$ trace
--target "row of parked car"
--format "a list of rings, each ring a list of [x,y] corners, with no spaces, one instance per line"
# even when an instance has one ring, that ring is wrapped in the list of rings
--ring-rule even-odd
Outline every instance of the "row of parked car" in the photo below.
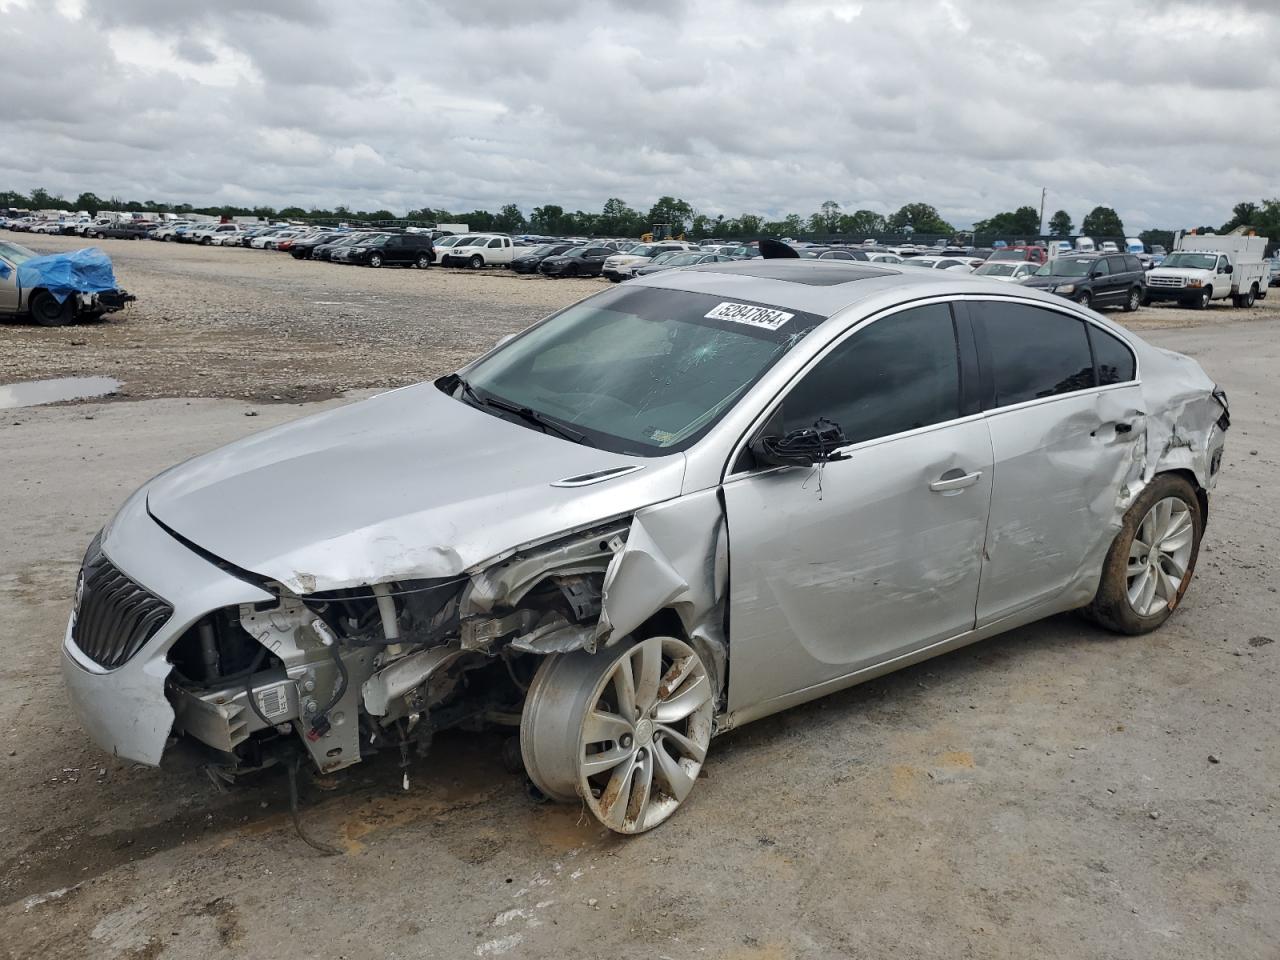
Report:
[[[553,238],[484,233],[436,235],[426,230],[366,230],[278,224],[270,225],[179,221],[160,224],[105,218],[87,221],[40,221],[28,218],[0,225],[36,233],[78,233],[92,239],[140,239],[287,252],[295,258],[375,267],[402,266],[425,269],[433,265],[477,270],[494,267],[551,277],[604,277],[613,282],[698,264],[748,259],[761,256],[756,243],[671,240],[640,242],[622,239]],[[1229,298],[1240,307],[1265,297],[1267,286],[1280,286],[1280,261],[1262,263],[1265,237],[1188,237],[1171,255],[1160,249],[1158,267],[1153,255],[1119,251],[1113,243],[1081,250],[1066,244],[1000,244],[990,249],[944,245],[812,244],[783,238],[798,258],[905,265],[920,268],[957,271],[1044,289],[1092,307],[1116,306],[1130,311],[1157,300],[1176,300],[1190,306],[1205,307],[1213,300]]]

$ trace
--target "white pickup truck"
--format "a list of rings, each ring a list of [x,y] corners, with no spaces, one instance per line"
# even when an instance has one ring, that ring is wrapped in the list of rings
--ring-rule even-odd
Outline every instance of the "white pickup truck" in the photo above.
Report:
[[[515,257],[516,249],[510,237],[504,235],[488,234],[476,234],[453,246],[444,248],[441,252],[440,265],[469,267],[473,269],[481,269],[487,266],[508,265]]]
[[[1268,242],[1264,237],[1236,235],[1188,235],[1178,236],[1173,250],[1159,266],[1147,272],[1143,303],[1166,300],[1174,300],[1198,308],[1207,307],[1212,300],[1229,298],[1236,307],[1252,307],[1256,300],[1265,298],[1267,289],[1267,269],[1263,258]]]

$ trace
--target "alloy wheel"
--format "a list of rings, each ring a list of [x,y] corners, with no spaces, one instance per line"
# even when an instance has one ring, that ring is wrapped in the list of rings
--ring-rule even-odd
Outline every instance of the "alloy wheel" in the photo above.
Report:
[[[529,692],[521,732],[521,749],[530,778],[548,795],[565,801],[580,796],[595,817],[610,830],[626,834],[645,832],[668,819],[691,792],[705,759],[712,731],[714,696],[711,680],[700,658],[688,644],[675,637],[648,637],[620,652],[578,653],[550,659],[542,665]]]
[[[1194,544],[1194,521],[1190,508],[1178,497],[1166,497],[1153,505],[1138,526],[1130,545],[1126,576],[1126,589],[1130,605],[1139,616],[1150,617],[1175,604],[1187,574]]]

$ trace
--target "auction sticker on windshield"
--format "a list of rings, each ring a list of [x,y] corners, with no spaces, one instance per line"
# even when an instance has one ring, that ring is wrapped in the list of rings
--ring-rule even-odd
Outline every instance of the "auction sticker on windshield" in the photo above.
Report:
[[[709,319],[717,319],[750,325],[770,330],[777,330],[788,321],[794,318],[795,314],[753,305],[733,302],[722,302],[703,316]]]

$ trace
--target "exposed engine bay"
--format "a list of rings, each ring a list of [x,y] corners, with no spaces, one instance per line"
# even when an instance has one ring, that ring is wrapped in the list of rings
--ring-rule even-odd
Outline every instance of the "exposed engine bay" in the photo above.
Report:
[[[338,771],[381,749],[398,749],[404,766],[412,753],[426,755],[435,733],[447,729],[518,728],[529,683],[546,655],[597,649],[638,628],[653,616],[679,618],[667,604],[690,593],[690,584],[664,556],[638,518],[604,525],[552,543],[516,553],[466,577],[397,581],[297,596],[278,584],[265,584],[280,600],[215,610],[195,623],[171,646],[166,694],[175,712],[174,732],[192,737],[221,754],[212,768],[225,779],[275,763],[301,745],[320,772]],[[691,628],[706,663],[717,666],[717,690],[723,685],[724,645],[717,621],[723,610],[699,585],[700,602],[681,605],[695,623],[670,625],[684,634]],[[622,579],[631,583],[615,605],[605,603],[610,586]],[[698,573],[715,567],[714,546]]]

